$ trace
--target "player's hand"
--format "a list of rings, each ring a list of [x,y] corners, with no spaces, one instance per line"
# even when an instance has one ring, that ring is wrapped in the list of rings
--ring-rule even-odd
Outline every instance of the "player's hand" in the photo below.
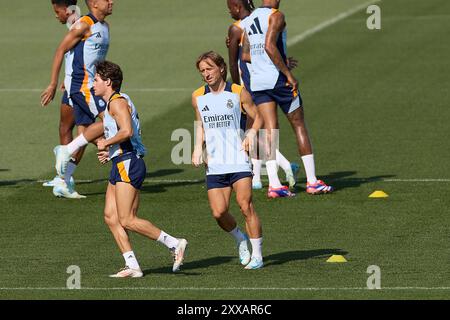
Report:
[[[41,94],[41,106],[47,106],[53,99],[55,95],[56,91],[56,85],[49,85],[45,91]]]
[[[202,165],[203,161],[203,154],[202,150],[199,150],[195,149],[192,155],[192,162],[193,166],[197,168]]]
[[[110,161],[109,154],[109,152],[107,151],[99,151],[97,154],[98,159],[101,164],[105,164]]]
[[[97,147],[99,151],[105,151],[107,150],[106,141],[105,139],[101,138],[97,141]]]
[[[294,91],[298,89],[298,82],[296,78],[291,74],[287,77],[287,82],[288,86],[290,86],[292,88],[291,91]]]
[[[243,141],[241,146],[241,150],[243,150],[250,154],[253,151],[256,139],[256,134],[254,130],[252,128],[247,134]]]
[[[229,48],[231,41],[229,36],[227,36],[226,39],[225,43],[226,41],[226,47]]]
[[[296,60],[296,59],[292,57],[288,57],[287,60],[287,66],[289,70],[291,70],[295,69],[298,65],[298,60]]]
[[[65,85],[63,81],[60,87],[60,89],[63,93],[65,90]]]

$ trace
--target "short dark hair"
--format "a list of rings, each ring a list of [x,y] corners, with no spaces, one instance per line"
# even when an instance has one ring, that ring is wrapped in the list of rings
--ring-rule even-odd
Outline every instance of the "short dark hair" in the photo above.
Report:
[[[241,0],[242,5],[247,9],[245,10],[247,10],[251,12],[255,9],[255,7],[252,0]]]
[[[55,5],[63,6],[68,7],[72,6],[77,5],[77,0],[51,0],[51,3]]]
[[[101,79],[105,81],[109,79],[110,80],[111,80],[112,85],[112,89],[116,91],[120,91],[123,80],[123,74],[121,69],[119,65],[116,64],[109,61],[101,61],[96,64],[96,72],[100,77]]]
[[[227,78],[227,65],[224,59],[221,55],[216,52],[212,51],[209,51],[204,53],[199,56],[196,62],[196,66],[198,70],[199,68],[199,64],[203,61],[207,59],[209,59],[213,61],[218,67],[223,69],[222,73],[222,77],[225,82]]]

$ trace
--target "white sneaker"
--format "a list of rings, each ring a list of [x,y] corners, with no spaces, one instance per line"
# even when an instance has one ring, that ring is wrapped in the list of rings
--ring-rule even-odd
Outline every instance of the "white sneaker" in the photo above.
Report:
[[[51,180],[47,181],[45,181],[42,185],[45,187],[53,187],[57,185],[59,183],[63,181],[62,177],[61,179],[58,175],[56,176]]]
[[[86,198],[86,196],[81,195],[72,188],[66,184],[64,180],[63,180],[57,184],[53,187],[53,194],[57,197],[62,197],[70,199],[82,199]]]
[[[246,235],[246,239],[238,244],[239,257],[241,265],[246,265],[250,262],[251,256],[250,252],[247,245],[248,238]]]
[[[179,239],[179,242],[176,248],[172,252],[174,260],[173,268],[173,272],[175,272],[179,271],[181,266],[183,263],[184,257],[188,243],[186,239]]]
[[[64,180],[58,176],[55,176],[53,180],[47,181],[45,181],[42,185],[45,187],[53,187],[57,185],[57,184],[62,182]],[[69,188],[70,188],[74,189],[75,185],[74,179],[72,176],[70,179]]]
[[[127,266],[123,267],[118,273],[111,275],[108,277],[115,278],[128,278],[126,277],[136,278],[143,277],[143,273],[140,268],[138,269],[133,269]]]
[[[67,165],[71,158],[71,155],[68,150],[67,146],[63,145],[59,145],[54,148],[54,152],[56,157],[56,161],[55,168],[57,172],[57,173],[60,177],[64,176]]]
[[[261,259],[256,258],[252,258],[250,262],[244,269],[251,270],[258,269],[262,268],[264,264],[263,265],[263,260]]]

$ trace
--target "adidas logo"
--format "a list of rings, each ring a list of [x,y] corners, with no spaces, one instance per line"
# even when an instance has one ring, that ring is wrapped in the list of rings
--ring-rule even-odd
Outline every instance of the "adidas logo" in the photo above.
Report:
[[[210,111],[207,105],[203,108],[202,112]]]

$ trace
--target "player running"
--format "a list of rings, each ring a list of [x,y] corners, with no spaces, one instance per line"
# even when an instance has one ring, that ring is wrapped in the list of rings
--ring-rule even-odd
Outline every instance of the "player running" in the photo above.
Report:
[[[58,83],[59,72],[64,58],[66,73],[64,85],[67,91],[69,100],[74,109],[75,123],[79,134],[85,131],[87,127],[94,123],[97,116],[101,117],[106,105],[102,99],[95,96],[92,88],[95,74],[95,63],[105,60],[109,47],[109,27],[104,18],[112,14],[113,6],[113,0],[86,0],[90,13],[77,21],[72,27],[60,44],[54,57],[50,84],[41,96],[41,103],[44,107],[53,100]],[[74,189],[70,183],[70,179],[77,165],[77,160],[71,160],[63,172],[57,167],[57,172],[60,177],[64,177],[64,181],[55,185],[53,192],[57,197],[76,198],[83,198]],[[55,153],[57,157],[61,147],[55,147]]]
[[[176,239],[158,228],[148,221],[137,217],[137,212],[139,205],[139,192],[146,175],[146,167],[142,158],[147,153],[141,139],[139,118],[135,107],[128,96],[119,92],[122,84],[123,78],[122,72],[119,66],[107,61],[97,63],[94,86],[95,94],[108,101],[103,121],[105,139],[101,139],[97,141],[99,151],[98,158],[101,163],[112,162],[112,168],[106,193],[104,214],[105,221],[113,235],[118,246],[125,260],[126,267],[110,277],[142,277],[143,273],[132,249],[127,232],[131,231],[136,232],[152,240],[156,240],[166,246],[174,256],[173,272],[178,271],[183,261],[187,243],[186,239]]]
[[[70,104],[67,91],[65,90],[64,83],[61,87],[63,91],[63,95],[60,110],[60,115],[59,134],[60,144],[65,145],[69,143],[73,140],[73,136],[72,131],[75,126],[75,122],[73,108]],[[77,0],[51,0],[52,5],[57,19],[61,24],[67,24],[69,21],[78,20],[77,13],[73,11],[72,7],[77,5]],[[62,180],[57,174],[53,180],[44,182],[42,186],[53,187]],[[76,168],[75,164],[80,162],[84,149],[83,149],[74,155],[73,168]],[[68,172],[69,178],[68,184],[74,188],[74,181],[70,174],[73,172]]]
[[[252,175],[251,168],[247,153],[252,150],[257,132],[262,125],[262,120],[247,90],[239,85],[226,82],[227,67],[223,58],[217,53],[211,51],[201,55],[197,61],[196,66],[206,84],[194,92],[192,96],[192,104],[195,112],[196,126],[196,140],[192,160],[193,166],[198,167],[205,161],[206,167],[206,177],[209,203],[214,217],[221,228],[232,236],[236,241],[239,253],[240,262],[247,269],[258,269],[263,267],[262,246],[262,230],[259,218],[253,207],[252,196]],[[230,201],[232,190],[236,191],[236,199],[245,218],[247,235],[238,228],[236,221],[229,211]],[[245,137],[241,138],[240,121],[242,110],[255,121]],[[203,159],[203,144],[205,140],[207,157]],[[252,248],[251,256],[247,247],[248,235]]]
[[[266,163],[270,184],[268,196],[284,196],[282,189],[288,188],[282,186],[276,174],[276,163],[272,145],[274,140],[272,130],[279,129],[277,113],[277,103],[285,114],[295,132],[300,155],[305,168],[307,180],[306,192],[310,194],[328,193],[333,191],[333,187],[327,185],[316,177],[314,158],[310,140],[304,119],[304,111],[298,86],[298,82],[289,69],[286,63],[286,43],[287,37],[285,15],[278,10],[281,0],[262,0],[262,7],[258,8],[252,12],[244,26],[245,30],[242,58],[244,61],[251,62],[250,77],[254,101],[264,119],[264,127],[267,131],[268,142],[271,147],[268,148],[268,159]]]
[[[227,4],[231,17],[237,21],[229,27],[227,41],[227,47],[228,47],[230,71],[233,82],[239,84],[243,84],[248,92],[252,94],[250,86],[250,71],[251,65],[241,60],[242,48],[242,44],[244,33],[244,26],[254,8],[253,0],[227,0]],[[290,188],[294,188],[299,167],[297,163],[290,163],[281,153],[277,147],[276,152],[276,162],[284,171]],[[253,178],[252,183],[253,189],[262,189],[261,176],[261,169],[263,161],[252,155],[252,160]],[[296,61],[291,59],[292,66],[296,67]],[[248,120],[246,126],[251,127],[251,119]],[[289,194],[288,190],[283,193]]]

